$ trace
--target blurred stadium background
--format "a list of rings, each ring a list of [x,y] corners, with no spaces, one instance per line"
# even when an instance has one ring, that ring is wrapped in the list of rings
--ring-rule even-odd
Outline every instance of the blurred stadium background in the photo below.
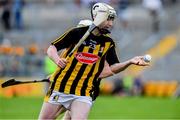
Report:
[[[56,39],[60,35],[69,28],[77,25],[80,20],[85,19],[90,19],[90,7],[93,3],[98,1],[102,2],[106,2],[110,4],[119,12],[112,32],[112,36],[116,43],[120,61],[124,61],[134,56],[138,55],[151,54],[152,58],[151,66],[145,68],[132,66],[123,72],[112,77],[103,80],[101,86],[101,94],[106,96],[99,97],[90,114],[91,119],[146,119],[180,119],[180,103],[179,99],[180,93],[180,86],[179,88],[180,77],[179,73],[180,69],[180,43],[180,2],[177,0],[161,0],[162,6],[161,4],[156,6],[151,0],[24,0],[0,0],[0,14],[1,18],[0,31],[0,83],[2,83],[10,78],[15,78],[19,80],[24,80],[43,79],[50,73],[51,73],[54,67],[46,57],[46,50],[52,40]],[[39,84],[21,85],[5,88],[4,89],[0,87],[0,119],[37,119],[46,89],[46,84],[42,83]],[[149,1],[150,5],[145,3],[145,2]],[[153,11],[149,10],[154,7]],[[19,1],[23,1],[21,5]]]

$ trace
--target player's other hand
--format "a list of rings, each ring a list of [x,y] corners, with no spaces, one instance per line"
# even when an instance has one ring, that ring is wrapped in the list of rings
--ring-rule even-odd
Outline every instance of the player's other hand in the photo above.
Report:
[[[67,62],[68,61],[64,58],[58,58],[60,59],[56,60],[56,63],[59,67],[64,68],[66,66]]]
[[[142,66],[149,66],[149,63],[145,62],[143,58],[143,56],[137,56],[135,57],[131,59],[130,58],[130,63],[135,65]]]

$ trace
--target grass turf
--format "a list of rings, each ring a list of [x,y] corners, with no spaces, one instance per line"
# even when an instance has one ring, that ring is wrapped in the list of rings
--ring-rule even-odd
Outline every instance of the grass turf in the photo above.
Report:
[[[180,119],[180,99],[160,98],[154,98],[132,97],[120,97],[104,96],[100,96],[96,101],[89,116],[89,119]],[[0,97],[0,119],[37,119],[43,100],[43,98],[22,98],[24,97],[6,98]]]

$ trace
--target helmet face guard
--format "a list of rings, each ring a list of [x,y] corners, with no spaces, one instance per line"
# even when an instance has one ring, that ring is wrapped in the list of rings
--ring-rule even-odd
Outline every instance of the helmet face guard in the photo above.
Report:
[[[117,16],[115,11],[113,10],[109,10],[109,14],[107,20],[114,20],[116,17]]]

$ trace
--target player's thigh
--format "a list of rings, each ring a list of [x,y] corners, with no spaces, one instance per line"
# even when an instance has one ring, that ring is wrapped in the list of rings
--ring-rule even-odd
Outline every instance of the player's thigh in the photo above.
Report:
[[[42,106],[41,111],[39,115],[39,120],[46,119],[55,119],[58,115],[56,114],[60,114],[59,111],[61,111],[61,110],[63,106],[59,104],[54,104],[46,102],[44,102]]]
[[[84,120],[88,118],[88,115],[90,111],[91,107],[91,105],[87,103],[80,101],[78,101],[74,100],[71,105],[70,112],[71,110],[70,114],[71,112],[71,120],[76,119],[80,119]]]

